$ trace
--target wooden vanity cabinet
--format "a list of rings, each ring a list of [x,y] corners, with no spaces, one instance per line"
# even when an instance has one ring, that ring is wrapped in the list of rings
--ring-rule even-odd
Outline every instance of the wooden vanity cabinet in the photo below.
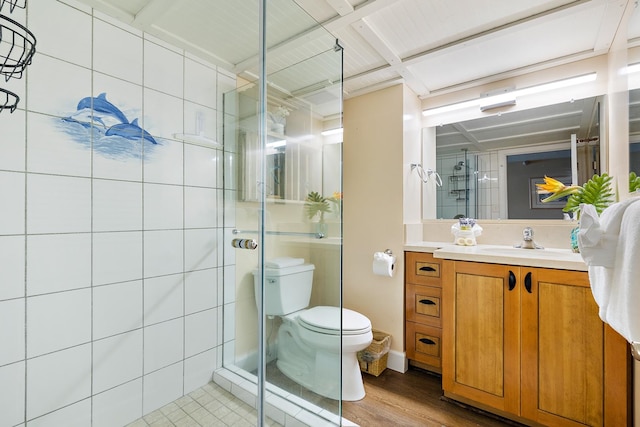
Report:
[[[587,273],[573,271],[456,261],[443,261],[443,353],[442,370],[444,395],[526,423],[553,426],[625,426],[629,424],[630,362],[626,341],[599,319],[597,306],[592,296]]]
[[[434,259],[431,253],[405,252],[405,331],[406,353],[410,363],[425,369],[440,373],[441,367],[442,323],[441,316],[442,289],[441,266],[441,260]]]

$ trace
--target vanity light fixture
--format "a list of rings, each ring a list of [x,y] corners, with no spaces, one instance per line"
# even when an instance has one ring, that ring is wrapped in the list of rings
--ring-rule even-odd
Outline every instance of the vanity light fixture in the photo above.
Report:
[[[593,81],[597,78],[597,73],[595,72],[578,76],[516,90],[510,91],[501,90],[499,94],[491,96],[486,96],[475,99],[424,110],[422,112],[423,116],[429,116],[477,106],[483,111],[489,108],[495,108],[499,106],[514,105],[516,97],[529,95],[586,83]]]
[[[343,128],[337,128],[333,129],[327,130],[321,132],[321,135],[324,136],[328,136],[332,135],[341,134],[343,133]]]

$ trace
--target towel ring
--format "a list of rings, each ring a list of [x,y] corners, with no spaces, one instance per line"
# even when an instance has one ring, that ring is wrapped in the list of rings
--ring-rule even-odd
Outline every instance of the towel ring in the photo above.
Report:
[[[442,180],[439,174],[435,171],[429,168],[425,170],[422,165],[418,163],[413,163],[415,164],[411,164],[411,170],[417,169],[415,170],[423,183],[427,183],[430,177],[434,175],[434,179],[437,186],[442,187]]]

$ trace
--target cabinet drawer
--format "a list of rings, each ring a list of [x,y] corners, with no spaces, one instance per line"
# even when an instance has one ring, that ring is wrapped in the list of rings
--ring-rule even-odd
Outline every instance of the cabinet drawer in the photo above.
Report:
[[[437,371],[440,371],[441,365],[441,329],[427,326],[412,322],[406,322],[406,332],[407,358],[418,361],[436,368]]]
[[[406,311],[406,320],[439,327],[441,326],[441,296],[442,290],[438,287],[419,285],[408,283],[406,286],[406,299],[405,303]]]
[[[432,254],[428,253],[410,252],[406,252],[406,281],[409,283],[430,285],[433,286],[441,286],[441,261],[434,258]]]

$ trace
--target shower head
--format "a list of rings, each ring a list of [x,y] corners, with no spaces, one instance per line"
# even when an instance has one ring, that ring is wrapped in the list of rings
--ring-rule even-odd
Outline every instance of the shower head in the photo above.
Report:
[[[465,165],[464,161],[459,161],[455,166],[454,164],[454,169],[457,170],[461,170],[464,165],[465,167]]]

